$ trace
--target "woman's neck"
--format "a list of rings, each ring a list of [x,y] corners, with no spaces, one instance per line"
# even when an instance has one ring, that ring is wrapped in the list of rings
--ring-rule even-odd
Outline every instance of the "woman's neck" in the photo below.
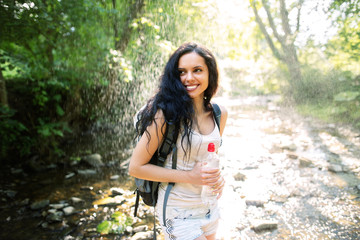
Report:
[[[193,106],[195,114],[196,115],[200,115],[204,113],[205,112],[204,105],[204,101],[201,97],[201,99],[197,98],[199,99],[193,99]]]

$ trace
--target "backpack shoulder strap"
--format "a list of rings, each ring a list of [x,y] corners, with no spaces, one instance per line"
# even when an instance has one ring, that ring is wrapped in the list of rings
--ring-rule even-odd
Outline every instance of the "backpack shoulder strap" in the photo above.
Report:
[[[220,131],[220,126],[221,114],[221,110],[219,106],[215,103],[212,103],[213,113],[215,117],[215,121]]]
[[[164,138],[163,142],[159,149],[158,156],[158,161],[157,165],[162,166],[164,166],[165,161],[168,155],[171,151],[172,150],[172,146],[175,142],[176,145],[177,135],[178,135],[178,131],[176,128],[175,124],[171,122],[167,122],[167,126],[165,131]]]

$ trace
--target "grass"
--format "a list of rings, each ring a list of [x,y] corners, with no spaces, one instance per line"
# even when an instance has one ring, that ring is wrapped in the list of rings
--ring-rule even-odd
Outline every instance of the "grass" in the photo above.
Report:
[[[360,124],[358,120],[359,116],[359,111],[345,112],[347,113],[338,112],[336,107],[332,101],[328,103],[324,102],[322,103],[310,103],[300,104],[296,106],[297,112],[304,116],[313,117],[322,121],[326,123],[335,123],[348,124],[360,130]]]

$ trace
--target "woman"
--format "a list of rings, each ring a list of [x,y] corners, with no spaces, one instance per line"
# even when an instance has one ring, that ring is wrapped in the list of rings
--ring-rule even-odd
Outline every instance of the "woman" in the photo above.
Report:
[[[212,53],[206,48],[195,43],[185,43],[174,52],[167,63],[161,79],[159,90],[155,96],[149,100],[146,106],[141,112],[137,128],[139,134],[145,132],[141,137],[134,150],[129,167],[129,174],[135,177],[160,182],[159,193],[156,209],[158,216],[162,216],[162,207],[165,190],[168,182],[176,182],[170,194],[166,208],[166,224],[159,218],[166,239],[191,240],[210,240],[215,239],[219,216],[217,203],[210,206],[202,203],[201,198],[201,190],[204,185],[212,187],[213,191],[220,198],[224,185],[224,180],[219,169],[202,168],[201,161],[206,158],[208,143],[213,142],[218,150],[226,122],[227,112],[225,108],[220,105],[221,113],[220,130],[215,123],[210,101],[218,87],[218,71],[216,61]],[[171,169],[171,153],[167,158],[164,168],[149,164],[151,157],[161,144],[166,127],[167,121],[172,121],[181,126],[179,136],[177,140],[177,169]]]

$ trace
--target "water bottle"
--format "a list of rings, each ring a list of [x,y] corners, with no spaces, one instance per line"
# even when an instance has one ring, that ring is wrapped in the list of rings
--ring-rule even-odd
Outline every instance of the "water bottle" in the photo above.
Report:
[[[215,151],[215,147],[214,143],[209,143],[208,148],[208,153],[206,159],[202,161],[208,163],[205,165],[203,165],[203,168],[219,168],[219,158]],[[216,203],[217,199],[217,195],[215,194],[213,194],[213,192],[210,186],[206,185],[203,185],[201,195],[201,197],[203,204],[210,205]]]

